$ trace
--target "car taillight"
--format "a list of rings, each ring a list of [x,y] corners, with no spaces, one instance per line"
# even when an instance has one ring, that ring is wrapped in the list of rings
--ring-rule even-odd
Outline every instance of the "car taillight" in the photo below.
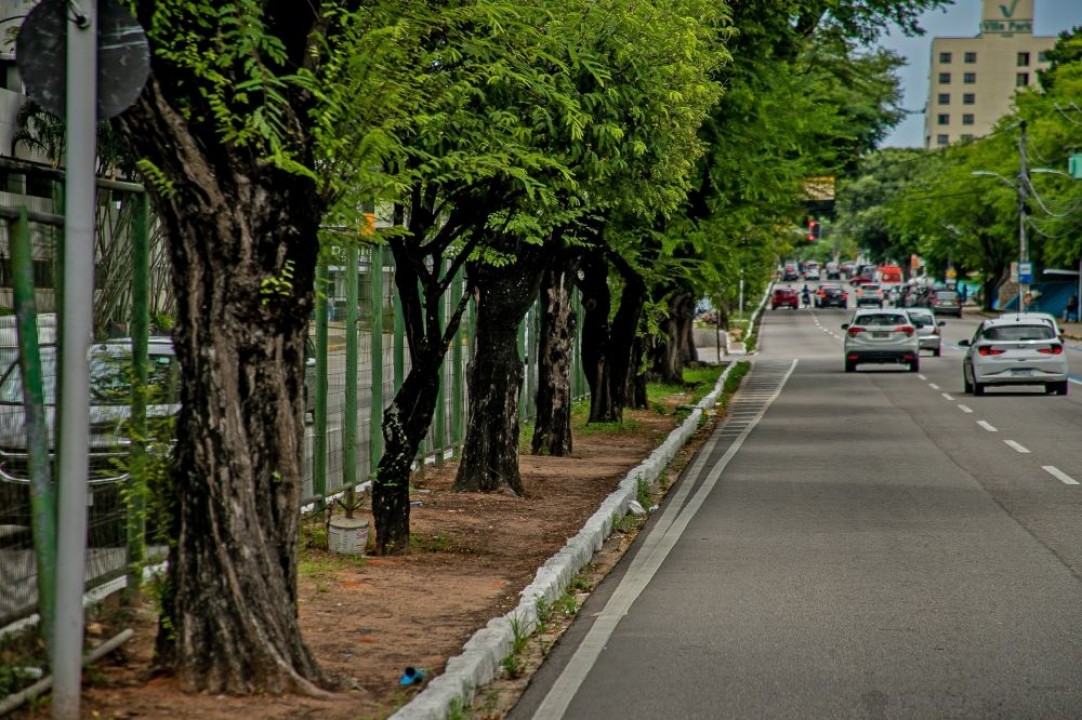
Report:
[[[933,327],[931,334],[934,335],[940,335],[940,331],[938,327]]]
[[[907,336],[912,336],[916,329],[912,326],[906,325],[902,325],[904,326],[899,326],[894,329],[895,332],[903,333]]]
[[[850,327],[847,333],[849,337],[854,337],[860,333],[865,332],[865,328],[861,327]]]
[[[1006,351],[1000,348],[996,348],[991,346],[981,346],[977,349],[980,356],[997,356],[1002,354]]]
[[[1038,351],[1044,354],[1057,355],[1062,354],[1063,350],[1062,345],[1057,344],[1044,348],[1039,348]]]

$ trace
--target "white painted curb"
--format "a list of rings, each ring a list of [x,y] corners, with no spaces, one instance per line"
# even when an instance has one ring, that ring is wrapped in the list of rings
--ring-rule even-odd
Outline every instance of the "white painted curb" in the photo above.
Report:
[[[461,654],[450,659],[443,674],[434,678],[421,693],[391,716],[390,720],[445,720],[455,700],[462,706],[471,705],[475,690],[499,677],[501,660],[511,653],[516,624],[520,633],[532,633],[537,624],[537,601],[542,598],[550,604],[560,597],[580,570],[587,565],[611,532],[614,516],[621,519],[627,512],[629,503],[637,497],[639,479],[654,484],[678,452],[697,431],[704,411],[715,406],[735,363],[731,363],[720,376],[713,390],[699,402],[691,413],[645,461],[631,470],[574,537],[538,570],[534,580],[520,593],[521,601],[515,609],[503,616],[493,619],[467,641]]]

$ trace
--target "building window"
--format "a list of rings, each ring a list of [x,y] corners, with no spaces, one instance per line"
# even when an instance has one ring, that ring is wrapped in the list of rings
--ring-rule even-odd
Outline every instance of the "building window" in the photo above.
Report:
[[[944,73],[939,73],[938,78],[938,82],[941,84],[951,84],[951,74],[947,72],[942,72]]]
[[[971,52],[965,52],[964,57],[964,62],[967,64],[975,64],[977,61],[977,52],[969,51]]]
[[[963,93],[963,105],[975,105],[975,93]]]
[[[950,93],[938,93],[937,100],[938,104],[943,105],[950,105]]]
[[[952,52],[940,52],[939,57],[939,62],[942,64],[950,64],[952,61]]]
[[[975,137],[971,134],[966,133],[968,134],[962,134],[959,139],[963,142],[971,142],[974,138]]]
[[[1045,51],[1040,51],[1038,54],[1038,63],[1044,63],[1048,61],[1047,52]]]
[[[970,72],[966,72],[968,73],[964,73],[963,82],[966,84],[976,84],[976,73]]]
[[[967,113],[968,114],[963,114],[962,119],[962,125],[974,125],[974,115]]]
[[[1029,73],[1016,73],[1016,86],[1020,87],[1029,86]]]
[[[949,136],[946,134],[938,134],[936,137],[936,144],[939,146],[945,146],[949,144]]]
[[[1030,58],[1031,56],[1029,52],[1018,52],[1017,55],[1017,67],[1028,67],[1030,64]]]
[[[937,125],[950,125],[950,118],[949,114],[937,114]]]

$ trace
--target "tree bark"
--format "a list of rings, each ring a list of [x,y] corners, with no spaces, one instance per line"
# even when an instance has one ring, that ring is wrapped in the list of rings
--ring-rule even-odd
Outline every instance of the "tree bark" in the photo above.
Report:
[[[645,303],[646,287],[643,278],[618,256],[610,255],[609,259],[615,264],[623,279],[624,285],[616,314],[610,324],[608,319],[611,301],[608,285],[608,264],[605,259],[594,255],[583,263],[584,278],[581,284],[584,300],[583,363],[591,390],[591,408],[589,422],[621,422],[623,409],[627,402],[627,386],[634,367],[633,360],[637,327]]]
[[[691,356],[689,345],[693,345],[693,341],[689,342],[693,322],[694,298],[688,293],[677,290],[669,293],[667,301],[668,309],[667,318],[660,324],[663,334],[659,341],[659,346],[654,369],[661,381],[670,384],[680,384],[684,383],[683,370]]]
[[[153,158],[169,185],[149,184],[169,246],[178,316],[173,338],[183,375],[174,472],[173,523],[163,627],[169,632],[159,635],[160,660],[173,663],[180,685],[188,691],[237,694],[298,692],[317,694],[329,683],[303,641],[297,620],[296,561],[303,465],[303,347],[312,300],[318,226],[324,205],[312,180],[282,171],[249,155],[209,142],[190,126],[184,114],[170,106],[153,76],[139,103],[123,117],[123,132],[142,157]]]
[[[471,265],[471,280],[479,289],[476,329],[476,350],[468,371],[469,385],[469,414],[462,454],[453,488],[459,492],[508,492],[517,496],[524,493],[518,466],[518,399],[524,375],[523,362],[518,349],[518,328],[537,296],[542,274],[547,266],[543,247],[520,244],[511,254],[516,258],[512,263],[500,267],[478,263]]]
[[[539,367],[538,390],[536,400],[537,412],[530,452],[536,455],[570,456],[573,449],[571,422],[572,398],[571,373],[576,327],[576,316],[572,301],[572,288],[578,265],[577,261],[560,257],[544,274],[541,285],[541,318],[539,334]]]

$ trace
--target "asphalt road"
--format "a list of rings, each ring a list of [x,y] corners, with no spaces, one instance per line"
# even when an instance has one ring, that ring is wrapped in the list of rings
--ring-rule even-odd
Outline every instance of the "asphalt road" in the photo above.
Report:
[[[981,398],[962,395],[960,339],[971,336],[976,319],[948,320],[943,357],[923,356],[920,374],[885,366],[844,374],[839,326],[850,316],[845,310],[766,311],[756,363],[731,414],[673,489],[623,562],[592,596],[509,717],[517,720],[563,718],[1082,718],[1082,484],[1082,387],[1067,397],[1044,396],[1039,389],[993,390]],[[1076,371],[1082,370],[1082,352],[1075,348]]]

